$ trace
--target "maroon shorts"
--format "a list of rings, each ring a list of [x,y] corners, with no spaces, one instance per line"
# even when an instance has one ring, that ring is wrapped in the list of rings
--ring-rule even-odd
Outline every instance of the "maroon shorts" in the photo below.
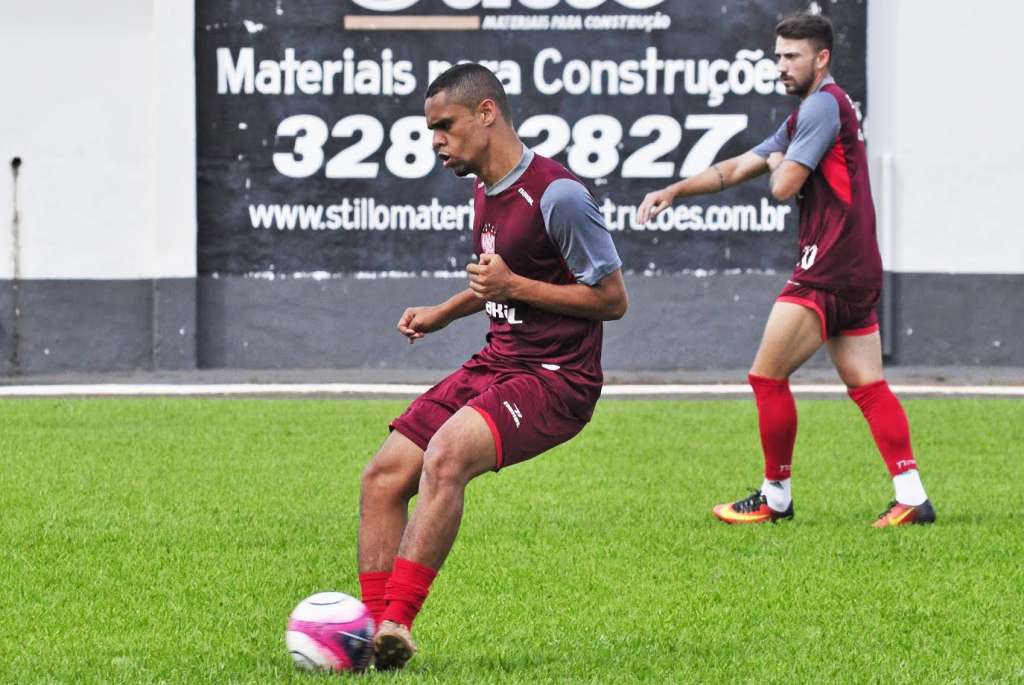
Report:
[[[456,371],[415,400],[402,415],[392,421],[389,427],[398,431],[424,450],[435,433],[460,408],[468,406],[477,411],[486,421],[492,433],[496,449],[496,470],[531,458],[575,436],[588,422],[569,409],[561,397],[561,387],[565,382],[558,373],[541,370],[535,373],[517,369],[499,368],[479,363],[470,363]],[[593,409],[593,402],[586,413],[587,418]]]
[[[814,310],[817,314],[821,323],[822,341],[838,336],[855,336],[871,334],[879,330],[879,326],[876,308],[880,294],[879,290],[829,290],[798,284],[789,280],[776,301],[795,303]]]

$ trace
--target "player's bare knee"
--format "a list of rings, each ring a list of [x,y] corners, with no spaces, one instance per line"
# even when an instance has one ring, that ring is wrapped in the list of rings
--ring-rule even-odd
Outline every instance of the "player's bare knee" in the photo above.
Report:
[[[782,368],[777,367],[754,364],[747,373],[750,375],[777,380],[787,380],[792,373]]]
[[[852,389],[858,387],[863,384],[857,374],[844,370],[837,370],[841,380],[848,389]]]
[[[854,372],[856,373],[841,374],[841,379],[848,389],[854,389],[868,385],[884,379],[883,375],[877,374]]]
[[[866,385],[881,380],[883,376],[880,370],[872,368],[863,368],[854,364],[837,364],[836,368],[841,380],[847,387],[852,389]]]
[[[381,465],[375,457],[368,462],[362,473],[361,480],[361,492],[365,494],[375,493],[384,488],[387,479],[386,470]]]
[[[784,379],[789,375],[784,367],[776,361],[771,359],[770,355],[766,355],[763,351],[759,350],[755,357],[749,370],[749,375],[757,376],[765,378]]]
[[[392,460],[383,459],[377,456],[367,464],[363,471],[361,479],[361,490],[364,496],[381,497],[387,496],[410,497],[415,493],[419,477],[419,470]]]
[[[459,451],[446,441],[434,441],[429,446],[424,455],[424,463],[423,470],[425,478],[435,487],[463,486],[469,480],[468,475],[469,471],[468,466]]]

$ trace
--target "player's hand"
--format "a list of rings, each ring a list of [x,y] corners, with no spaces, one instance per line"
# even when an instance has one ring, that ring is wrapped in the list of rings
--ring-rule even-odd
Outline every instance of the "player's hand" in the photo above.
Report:
[[[638,223],[645,224],[655,218],[664,210],[671,206],[675,198],[673,193],[666,188],[651,192],[645,195],[644,199],[638,209],[637,216]]]
[[[511,291],[515,284],[517,277],[498,254],[482,254],[479,258],[479,263],[466,265],[469,276],[469,286],[478,297],[487,301],[500,302],[506,302],[512,299]]]
[[[424,307],[412,307],[405,310],[397,325],[398,331],[409,339],[410,344],[423,337],[428,333],[436,331],[446,326],[448,322],[445,318],[441,308],[436,306],[426,306]]]
[[[770,172],[774,172],[785,160],[785,156],[783,152],[776,151],[770,154],[766,161]]]

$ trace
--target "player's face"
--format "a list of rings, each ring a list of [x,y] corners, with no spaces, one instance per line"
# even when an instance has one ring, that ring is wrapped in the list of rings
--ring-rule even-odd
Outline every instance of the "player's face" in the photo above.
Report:
[[[805,39],[790,39],[777,37],[775,53],[780,77],[788,94],[803,97],[808,94],[816,76],[816,66],[821,64],[824,51],[816,50],[810,41]]]
[[[441,92],[427,99],[425,103],[425,115],[428,128],[433,132],[432,147],[445,168],[451,169],[456,175],[462,177],[479,171],[479,158],[485,146],[486,133],[476,112],[462,104],[450,102],[445,91]]]

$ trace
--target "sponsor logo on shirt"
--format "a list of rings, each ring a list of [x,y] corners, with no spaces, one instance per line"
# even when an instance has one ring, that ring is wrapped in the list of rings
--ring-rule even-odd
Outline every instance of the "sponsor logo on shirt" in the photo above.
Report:
[[[515,307],[510,307],[504,304],[488,301],[485,306],[486,313],[491,317],[497,319],[505,319],[507,323],[514,325],[523,323],[523,321],[517,318]]]
[[[523,187],[519,187],[517,190],[520,195],[524,198],[531,207],[534,205],[534,200],[529,194]]]

